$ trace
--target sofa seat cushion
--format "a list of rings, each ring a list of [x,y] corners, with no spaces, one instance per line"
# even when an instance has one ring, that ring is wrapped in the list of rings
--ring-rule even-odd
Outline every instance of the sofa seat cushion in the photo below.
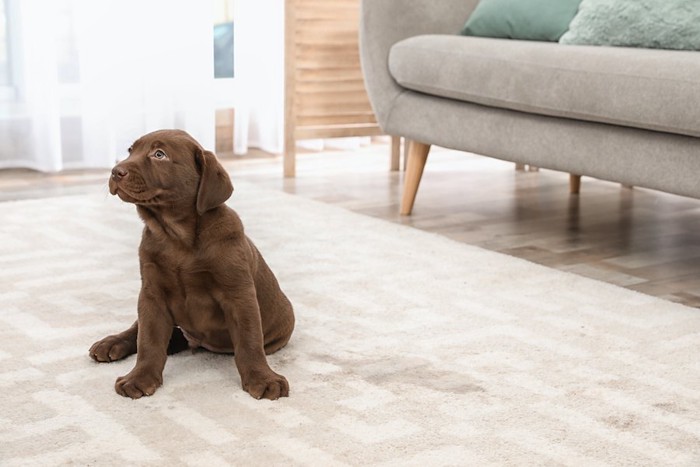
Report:
[[[554,43],[443,35],[424,35],[410,38],[397,43],[392,47],[389,57],[389,72],[402,87],[422,93],[490,106],[537,114],[600,122],[700,137],[700,52],[564,45]]]

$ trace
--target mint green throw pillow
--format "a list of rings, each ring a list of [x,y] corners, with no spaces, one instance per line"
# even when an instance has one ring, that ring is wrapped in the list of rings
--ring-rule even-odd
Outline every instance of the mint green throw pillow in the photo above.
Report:
[[[569,24],[576,14],[581,0],[481,0],[467,21],[462,31],[462,35],[542,41],[557,41],[567,31]]]
[[[578,13],[572,21],[568,32],[559,39],[562,44],[617,46],[685,50],[700,50],[700,0],[582,0]]]

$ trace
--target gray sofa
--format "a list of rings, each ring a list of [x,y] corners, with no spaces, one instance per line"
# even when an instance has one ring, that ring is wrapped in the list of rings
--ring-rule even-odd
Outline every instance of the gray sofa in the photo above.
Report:
[[[401,212],[410,215],[431,144],[574,174],[572,180],[573,191],[582,175],[700,198],[700,52],[562,45],[555,43],[469,37],[457,35],[479,0],[361,0],[360,51],[366,86],[376,117],[385,133],[411,139]]]

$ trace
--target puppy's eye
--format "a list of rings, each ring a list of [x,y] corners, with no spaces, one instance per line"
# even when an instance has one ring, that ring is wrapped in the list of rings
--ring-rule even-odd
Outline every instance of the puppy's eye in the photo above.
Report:
[[[153,157],[160,160],[164,159],[167,157],[166,153],[159,149],[160,150],[156,150]]]
[[[129,155],[132,151],[134,149],[132,148],[134,147],[129,147],[128,150]]]

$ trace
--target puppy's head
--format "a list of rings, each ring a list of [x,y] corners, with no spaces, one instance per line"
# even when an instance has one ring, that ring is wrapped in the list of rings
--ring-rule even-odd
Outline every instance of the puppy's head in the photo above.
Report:
[[[186,132],[178,130],[160,130],[141,136],[129,149],[129,156],[114,167],[109,182],[110,193],[119,196],[123,201],[155,209],[162,208],[195,208],[200,215],[209,210],[224,203],[230,196],[233,190],[230,178],[213,153],[203,149],[199,143]]]

